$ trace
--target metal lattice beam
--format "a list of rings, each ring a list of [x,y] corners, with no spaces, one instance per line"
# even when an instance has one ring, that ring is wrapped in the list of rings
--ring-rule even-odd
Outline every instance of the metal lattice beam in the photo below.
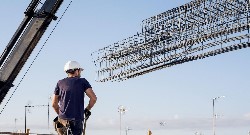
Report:
[[[178,64],[217,55],[223,53],[233,51],[244,48],[250,47],[249,40],[250,36],[249,31],[249,19],[250,14],[249,9],[250,4],[248,0],[195,0],[179,7],[177,7],[142,21],[142,31],[130,37],[103,48],[91,54],[94,59],[94,63],[98,69],[97,74],[97,81],[103,82],[108,81],[121,81],[151,72]]]

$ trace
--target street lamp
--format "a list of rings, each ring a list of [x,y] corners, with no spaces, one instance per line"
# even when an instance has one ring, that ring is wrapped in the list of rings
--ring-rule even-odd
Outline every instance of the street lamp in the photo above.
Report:
[[[49,109],[49,105],[37,105],[33,106],[29,105],[26,105],[25,108],[25,134],[26,132],[26,128],[27,130],[26,125],[26,121],[27,123],[26,118],[26,112],[27,108],[36,107],[41,107],[48,106],[48,110]]]
[[[28,105],[26,106],[25,107],[25,128],[24,132],[26,133],[26,128],[27,130],[26,125],[26,113],[27,107],[35,107],[33,106]]]
[[[133,129],[129,128],[131,127],[127,127],[126,130],[126,135],[128,135],[128,131]]]
[[[220,97],[216,97],[212,99],[213,103],[213,135],[215,135],[215,121],[216,117],[215,113],[214,109],[215,111],[215,101],[220,98],[224,98],[226,96],[218,96]]]
[[[166,124],[166,122],[165,121],[161,121],[159,124],[161,125],[159,126],[165,126]]]
[[[124,112],[128,110],[123,106],[121,105],[118,107],[118,111],[120,115],[120,135],[121,135],[121,115],[126,113]]]
[[[16,118],[14,119],[15,123],[15,132],[16,130],[16,123],[18,119]]]

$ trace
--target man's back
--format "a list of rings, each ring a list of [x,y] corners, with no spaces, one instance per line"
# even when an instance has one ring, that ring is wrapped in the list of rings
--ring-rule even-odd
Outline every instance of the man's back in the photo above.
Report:
[[[60,107],[59,112],[59,118],[67,120],[83,120],[84,118],[84,93],[88,88],[92,88],[91,87],[87,80],[83,78],[75,77],[67,77],[69,78],[65,78],[59,81],[58,82],[56,86],[55,93],[57,95],[59,95],[59,103]]]

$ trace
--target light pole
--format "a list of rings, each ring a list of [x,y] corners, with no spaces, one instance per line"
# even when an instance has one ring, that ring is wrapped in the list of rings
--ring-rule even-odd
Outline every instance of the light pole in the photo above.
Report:
[[[27,121],[26,120],[26,111],[27,109],[26,108],[37,107],[41,107],[48,106],[48,110],[49,109],[49,105],[37,105],[33,106],[27,105],[25,106],[25,134],[26,132],[26,128],[27,130],[26,125]]]
[[[161,121],[159,124],[161,125],[159,126],[165,126],[166,124],[166,122],[165,121]]]
[[[126,129],[126,135],[128,135],[128,131],[133,129],[129,128],[128,126]]]
[[[32,106],[25,106],[25,128],[24,132],[26,133],[26,128],[27,130],[26,125],[26,108],[29,107],[34,107]]]
[[[226,96],[218,96],[220,97],[216,97],[212,99],[213,103],[213,135],[215,135],[215,121],[216,117],[215,112],[215,101],[220,98],[224,98]]]
[[[16,130],[16,126],[17,118],[14,119],[15,123],[15,132]]]
[[[48,132],[49,130],[49,116],[50,112],[49,109],[49,103],[51,102],[52,98],[51,94],[50,96],[49,94],[48,101]]]
[[[127,111],[125,107],[121,105],[118,107],[118,111],[120,115],[120,135],[121,135],[121,115],[126,113],[124,112]]]

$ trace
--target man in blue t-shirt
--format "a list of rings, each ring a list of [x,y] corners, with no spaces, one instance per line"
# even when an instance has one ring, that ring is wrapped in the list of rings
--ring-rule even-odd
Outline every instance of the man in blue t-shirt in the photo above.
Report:
[[[91,86],[88,81],[84,78],[81,78],[81,71],[84,71],[83,70],[78,62],[74,61],[69,61],[65,64],[64,69],[64,70],[68,75],[68,77],[58,81],[54,92],[54,96],[52,102],[52,106],[57,114],[58,114],[58,121],[65,126],[69,127],[71,134],[76,135],[81,135],[83,130],[84,113],[86,115],[91,114],[90,111],[96,102],[97,98]],[[84,99],[85,93],[89,98],[89,102],[86,108],[84,106]]]

